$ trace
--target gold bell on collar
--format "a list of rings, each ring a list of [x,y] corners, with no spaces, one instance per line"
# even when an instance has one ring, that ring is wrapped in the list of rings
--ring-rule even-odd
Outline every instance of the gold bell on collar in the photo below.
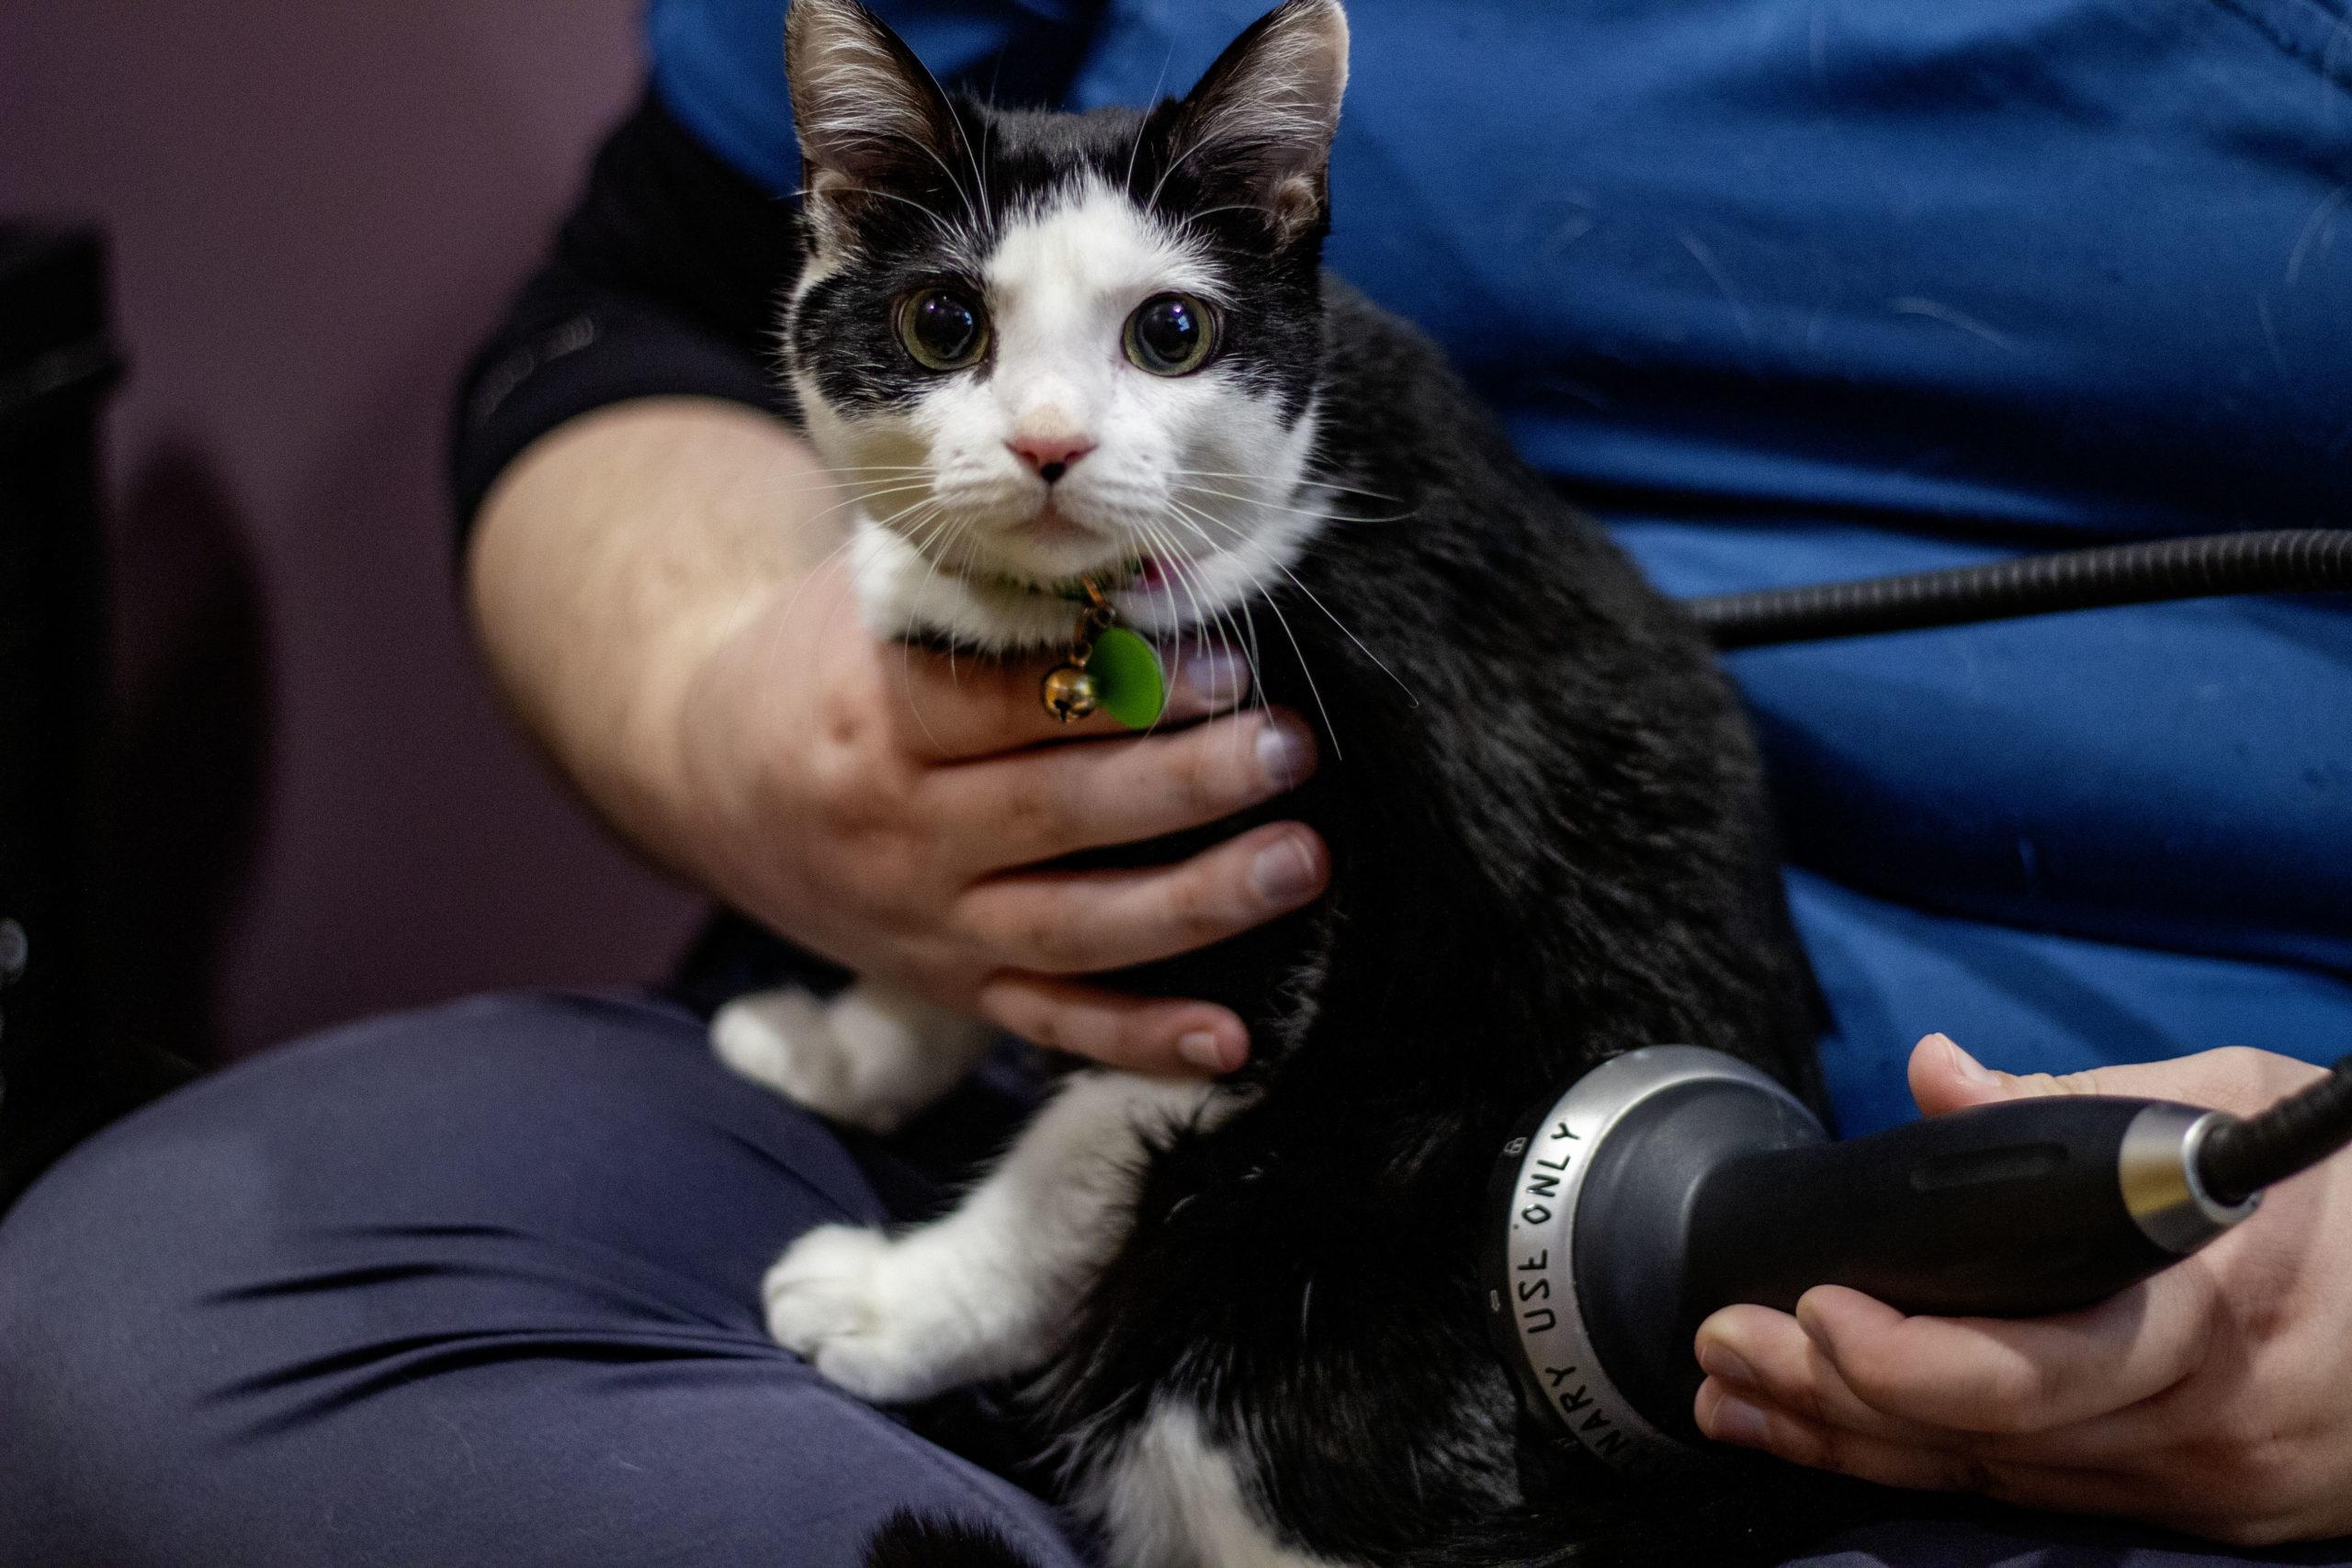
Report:
[[[1047,671],[1041,682],[1041,699],[1047,713],[1062,723],[1076,723],[1092,715],[1099,705],[1099,696],[1094,677],[1080,663],[1066,662]]]
[[[1041,700],[1047,713],[1063,724],[1081,721],[1096,712],[1101,703],[1101,687],[1088,668],[1097,637],[1113,624],[1116,613],[1092,577],[1080,577],[1079,583],[1083,598],[1064,662],[1048,671],[1041,682]]]

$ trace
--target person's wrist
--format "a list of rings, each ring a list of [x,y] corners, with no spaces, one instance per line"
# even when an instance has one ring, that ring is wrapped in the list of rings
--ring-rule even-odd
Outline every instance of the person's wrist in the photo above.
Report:
[[[730,605],[699,604],[648,640],[632,671],[632,685],[609,743],[608,797],[597,805],[638,845],[709,894],[741,904],[746,891],[738,886],[741,847],[727,829],[742,812],[739,802],[748,781],[732,775],[751,764],[737,749],[741,717],[734,674],[735,643],[774,592],[763,588],[736,596]]]
[[[726,647],[823,550],[796,540],[790,500],[815,461],[792,432],[752,412],[712,400],[662,399],[618,404],[579,416],[544,435],[513,462],[482,504],[468,555],[468,597],[479,640],[514,715],[560,773],[618,837],[692,883],[712,891],[724,860],[714,852],[712,783],[725,768],[696,754],[741,728],[696,718],[699,710],[725,705],[709,694]]]

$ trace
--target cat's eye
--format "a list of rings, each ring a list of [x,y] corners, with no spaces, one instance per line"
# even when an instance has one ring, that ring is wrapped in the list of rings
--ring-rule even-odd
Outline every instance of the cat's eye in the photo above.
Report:
[[[933,287],[917,290],[903,300],[899,310],[899,333],[904,347],[919,364],[936,371],[958,370],[978,361],[989,345],[989,322],[979,303],[956,289]]]
[[[1125,329],[1125,350],[1132,364],[1154,375],[1169,377],[1186,375],[1204,363],[1216,342],[1215,314],[1206,304],[1182,294],[1164,293],[1147,300],[1129,317]]]

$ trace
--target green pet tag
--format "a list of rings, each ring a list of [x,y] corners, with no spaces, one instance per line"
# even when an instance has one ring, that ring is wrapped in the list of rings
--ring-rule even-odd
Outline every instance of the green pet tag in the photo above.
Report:
[[[1097,634],[1084,669],[1092,679],[1098,705],[1130,730],[1148,728],[1160,718],[1167,705],[1167,683],[1157,651],[1148,640],[1127,627],[1114,625]]]

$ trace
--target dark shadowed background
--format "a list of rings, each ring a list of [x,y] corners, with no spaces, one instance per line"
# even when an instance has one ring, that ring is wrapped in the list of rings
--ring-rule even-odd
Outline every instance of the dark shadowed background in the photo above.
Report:
[[[663,969],[694,920],[695,905],[612,849],[505,728],[464,637],[452,571],[440,456],[449,390],[461,360],[542,245],[600,129],[625,109],[639,82],[638,0],[0,0],[0,212],[88,216],[112,241],[117,332],[132,368],[112,408],[106,446],[114,572],[115,719],[101,806],[112,869],[102,897],[123,1022],[184,1053],[232,1055],[362,1012],[498,986],[627,982]]]

